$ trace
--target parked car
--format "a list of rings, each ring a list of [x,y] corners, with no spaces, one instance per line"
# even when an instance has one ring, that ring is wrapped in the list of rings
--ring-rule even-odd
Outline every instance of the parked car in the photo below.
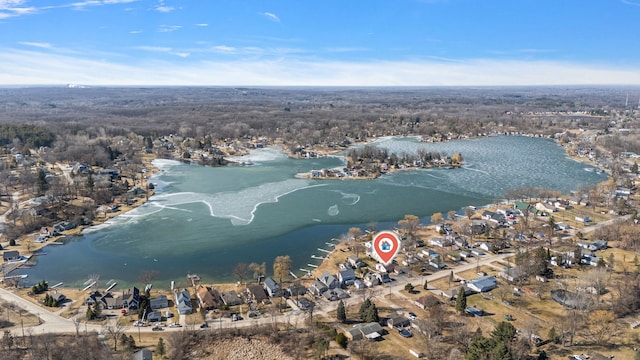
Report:
[[[171,328],[178,328],[182,327],[182,325],[177,323],[173,323],[168,326]]]
[[[410,320],[416,320],[417,318],[416,314],[412,312],[409,312],[408,315]]]
[[[163,331],[164,329],[165,328],[156,325],[156,327],[155,325],[152,329],[152,331]]]

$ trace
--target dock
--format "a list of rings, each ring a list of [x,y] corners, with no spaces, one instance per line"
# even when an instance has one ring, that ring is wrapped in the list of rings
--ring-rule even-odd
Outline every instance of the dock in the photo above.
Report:
[[[311,267],[316,268],[318,267],[318,265],[308,264],[307,265]]]
[[[50,289],[55,289],[63,285],[65,283],[61,282],[59,283],[58,283],[50,287]]]
[[[96,284],[96,281],[93,281],[88,284],[90,285],[88,285],[80,291],[85,291],[92,287]]]
[[[317,250],[327,253],[331,253],[331,251],[329,250],[324,249],[320,248],[317,248]]]
[[[311,255],[311,258],[319,260],[325,260],[325,257],[323,257],[315,255]]]
[[[115,282],[113,283],[107,287],[108,288],[104,291],[107,292],[111,290],[116,286],[117,286],[117,282]]]
[[[298,277],[291,271],[289,272],[292,276],[293,277],[296,279],[298,279]]]

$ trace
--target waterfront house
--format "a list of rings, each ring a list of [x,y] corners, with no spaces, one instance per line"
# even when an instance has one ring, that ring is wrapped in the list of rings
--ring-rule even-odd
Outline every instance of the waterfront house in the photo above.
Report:
[[[495,276],[486,276],[477,278],[466,284],[472,290],[480,293],[485,292],[491,291],[496,287],[497,283]]]
[[[124,307],[123,304],[122,297],[119,295],[113,296],[113,294],[109,293],[107,293],[100,299],[102,308],[107,309],[120,309]]]
[[[239,296],[235,291],[236,290],[228,290],[230,291],[223,292],[221,295],[222,300],[226,306],[234,306],[239,305],[243,303],[242,299]]]
[[[175,296],[175,303],[178,310],[179,314],[183,315],[192,313],[193,309],[191,303],[189,290],[185,289],[184,290],[177,292]]]
[[[137,309],[139,306],[140,298],[139,293],[139,289],[135,287],[133,287],[123,291],[122,298],[123,307],[125,307],[131,309]]]
[[[157,309],[164,308],[168,307],[168,299],[165,295],[161,295],[156,297],[149,300],[151,309]]]
[[[86,299],[85,298],[84,304],[87,305],[93,305],[101,299],[103,295],[98,291],[92,291]]]
[[[5,251],[3,254],[3,258],[4,262],[17,261],[21,259],[21,257],[18,250],[12,250],[10,251]]]
[[[269,299],[263,287],[257,284],[248,284],[247,287],[246,291],[249,298],[256,302],[263,302]]]
[[[341,270],[337,273],[337,277],[339,281],[342,286],[348,286],[353,284],[356,279],[356,276],[354,270],[348,268],[346,269]]]
[[[271,277],[267,277],[266,279],[265,277],[263,284],[264,284],[264,288],[269,296],[272,297],[277,297],[282,295],[282,291],[279,284]]]
[[[200,285],[196,292],[196,296],[198,300],[200,308],[207,310],[214,309],[218,307],[222,300],[219,293],[214,289],[209,287],[205,287]]]

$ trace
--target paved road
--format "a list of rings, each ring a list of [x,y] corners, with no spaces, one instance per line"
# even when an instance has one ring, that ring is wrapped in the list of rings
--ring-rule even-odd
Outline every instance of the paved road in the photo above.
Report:
[[[42,324],[25,328],[25,333],[31,331],[35,334],[42,333],[75,333],[77,323],[80,331],[95,331],[100,332],[104,331],[106,326],[84,323],[84,314],[80,314],[78,323],[65,318],[56,313],[51,312],[16,295],[8,290],[0,288],[0,298],[9,303],[13,303],[31,313],[40,317]],[[277,322],[287,322],[293,325],[299,325],[303,324],[308,315],[302,311],[296,310],[283,315],[275,314],[271,315],[267,314],[258,318],[249,318],[239,321],[231,321],[231,319],[219,319],[206,321],[210,327],[206,330],[212,331],[219,329],[251,327],[270,324]],[[429,282],[449,276],[451,269],[455,274],[473,269],[477,266],[488,265],[493,262],[502,260],[514,254],[506,253],[495,255],[486,255],[480,258],[479,262],[474,262],[462,265],[455,268],[441,271],[424,277],[403,275],[386,287],[379,287],[383,292],[390,291],[405,297],[403,291],[405,283],[428,280]],[[319,300],[313,314],[331,317],[337,306],[337,302],[328,302],[324,300]],[[123,330],[128,333],[147,332],[153,331],[151,327],[140,327],[128,326]],[[166,328],[161,331],[180,331],[186,328],[200,329],[200,324],[185,325],[181,328]],[[14,335],[19,336],[23,331],[18,328],[13,330]]]

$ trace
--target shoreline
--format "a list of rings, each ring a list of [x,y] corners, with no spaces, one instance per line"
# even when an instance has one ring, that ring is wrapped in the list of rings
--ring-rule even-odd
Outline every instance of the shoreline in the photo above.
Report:
[[[157,158],[154,156],[146,156],[142,158],[145,171],[140,179],[134,178],[132,188],[139,187],[147,190],[147,194],[143,196],[137,196],[135,202],[129,205],[119,205],[117,212],[103,212],[104,216],[99,217],[97,213],[91,223],[86,225],[79,225],[73,229],[63,231],[61,234],[47,238],[48,239],[40,244],[30,239],[35,238],[41,233],[35,232],[24,235],[16,242],[16,246],[8,248],[3,246],[4,251],[11,250],[18,250],[26,260],[11,262],[2,262],[2,266],[4,275],[0,282],[4,283],[4,280],[12,277],[11,273],[25,266],[30,266],[33,257],[42,256],[42,251],[51,245],[63,245],[68,237],[77,236],[83,236],[83,232],[88,229],[101,226],[113,218],[123,215],[147,203],[150,197],[155,194],[154,189],[148,189],[149,179],[160,171],[151,163]],[[114,203],[101,205],[104,206],[110,205],[112,206],[117,205]],[[46,227],[53,227],[52,223]],[[9,266],[10,270],[6,270]],[[62,288],[66,288],[63,284]]]
[[[105,217],[96,218],[90,225],[81,226],[76,229],[64,232],[64,236],[82,235],[85,230],[100,226],[115,217],[125,214],[134,209],[147,203],[149,197],[155,195],[152,189],[148,196],[136,198],[136,202],[130,206],[122,206],[118,212],[105,214]],[[153,156],[148,156],[144,158],[143,163],[148,172],[141,177],[140,186],[146,187],[150,178],[162,170],[152,165],[152,162],[157,159],[163,159]],[[329,249],[330,253],[322,254],[324,258],[318,265],[318,268],[311,269],[311,273],[316,274],[316,269],[325,267],[325,263],[327,263],[338,247],[339,243],[336,243],[336,245]],[[38,256],[37,252],[40,251],[53,242],[58,241],[61,237],[54,237],[34,248],[30,256]],[[595,166],[585,158],[581,158],[576,156],[568,156],[573,160]],[[322,154],[321,156],[331,156],[343,150],[333,150]],[[480,208],[484,208],[498,205],[500,202],[483,204]],[[417,170],[421,168],[407,168],[403,169],[396,169],[393,171],[406,171]],[[286,155],[290,155],[280,146],[273,146],[272,148],[282,151]],[[383,138],[377,138],[372,141],[359,143],[359,145],[372,143]],[[234,284],[228,280],[223,282],[226,284]],[[17,268],[29,263],[28,261],[16,267]],[[299,269],[292,269],[292,272],[297,273]],[[218,283],[215,278],[211,278],[212,282]],[[567,146],[558,145],[563,147],[567,151]],[[175,159],[168,159],[166,160],[179,161]],[[327,243],[333,239],[326,239]],[[523,135],[512,135],[515,136],[525,136]],[[340,179],[338,178],[327,178],[330,179]],[[301,277],[307,276],[304,273]],[[469,139],[459,139],[463,141]],[[557,145],[559,141],[554,141]],[[181,278],[173,280],[183,280]]]

